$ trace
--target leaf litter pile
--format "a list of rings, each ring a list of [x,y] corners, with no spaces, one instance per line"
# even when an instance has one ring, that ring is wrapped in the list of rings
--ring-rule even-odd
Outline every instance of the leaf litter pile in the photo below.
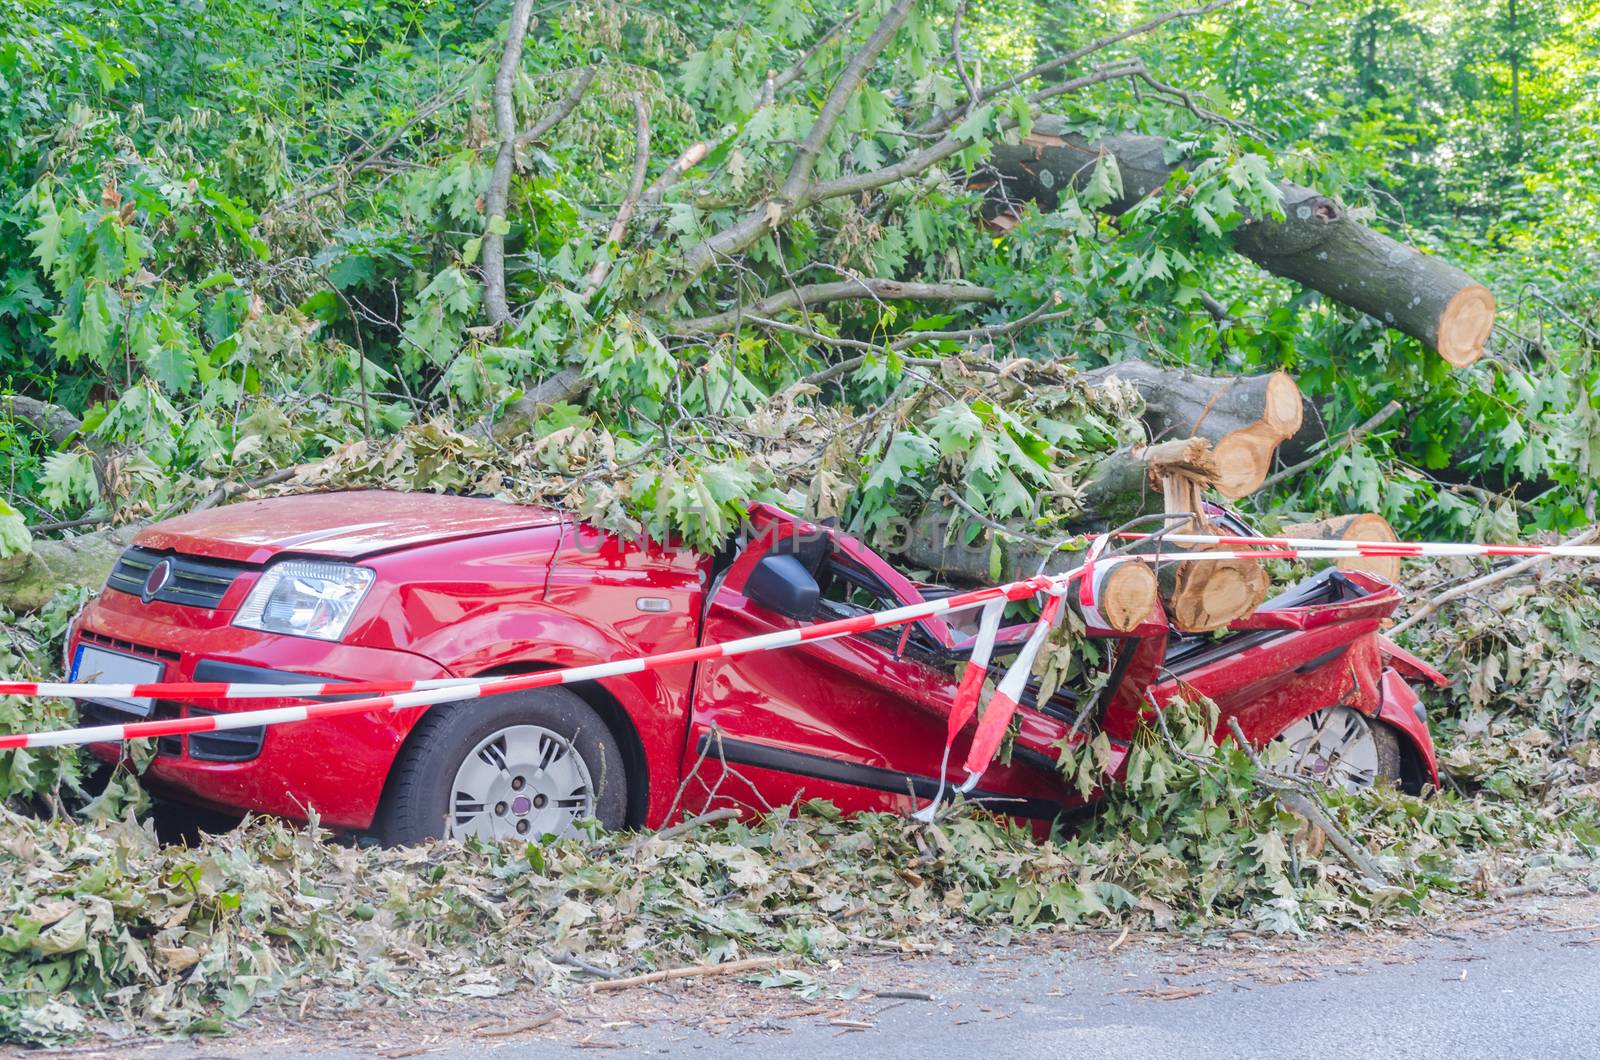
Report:
[[[1455,603],[1405,638],[1456,677],[1453,687],[1427,693],[1449,783],[1438,795],[1317,793],[1323,812],[1362,847],[1385,879],[1369,879],[1275,795],[1258,766],[1231,744],[1215,745],[1207,703],[1176,706],[1137,739],[1125,785],[1112,787],[1099,813],[1048,839],[964,806],[932,826],[893,815],[842,816],[824,803],[754,822],[714,821],[671,835],[592,834],[548,845],[447,843],[390,851],[333,841],[317,828],[261,819],[192,847],[161,845],[141,811],[148,801],[127,772],[87,805],[74,795],[79,767],[70,756],[0,757],[0,777],[11,794],[0,817],[0,1040],[46,1042],[101,1035],[220,1031],[251,1007],[354,1009],[386,996],[491,996],[523,988],[567,994],[592,981],[584,965],[624,974],[780,953],[803,963],[864,946],[938,951],[976,939],[1002,943],[1020,932],[1114,926],[1188,932],[1294,933],[1389,924],[1507,893],[1600,889],[1600,704],[1591,679],[1600,660],[1600,597],[1591,571],[1553,563],[1534,576]],[[17,674],[44,672],[65,618],[60,609],[0,626],[0,665]],[[1068,777],[1092,786],[1103,753],[1093,741],[1061,761]],[[7,727],[39,708],[0,699]],[[1463,578],[1466,566],[1429,575]]]

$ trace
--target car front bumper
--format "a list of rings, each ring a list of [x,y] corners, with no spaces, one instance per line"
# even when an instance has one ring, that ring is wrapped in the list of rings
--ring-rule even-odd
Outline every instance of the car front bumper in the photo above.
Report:
[[[304,820],[314,811],[325,825],[360,830],[372,824],[390,767],[420,710],[332,718],[267,728],[161,739],[145,775],[153,790],[178,800],[223,810],[256,812]],[[87,608],[69,635],[68,660],[84,645],[161,663],[163,681],[244,681],[281,684],[291,680],[423,680],[455,676],[431,659],[404,651],[367,648],[244,629],[227,624],[232,614],[156,602],[145,604],[130,594],[108,591]],[[152,718],[269,708],[299,701],[265,699],[227,702],[155,702]],[[87,723],[138,720],[126,707],[82,701],[79,711]],[[115,762],[126,752],[120,744],[92,745],[96,757]]]

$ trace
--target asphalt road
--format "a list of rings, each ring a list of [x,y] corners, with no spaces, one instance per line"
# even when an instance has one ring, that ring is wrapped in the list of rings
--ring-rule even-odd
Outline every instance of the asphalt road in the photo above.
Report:
[[[1138,1058],[1361,1057],[1406,1054],[1453,1057],[1592,1057],[1600,1053],[1600,902],[1587,901],[1513,913],[1398,935],[1351,936],[1263,950],[1257,939],[1184,941],[1077,936],[940,956],[861,958],[823,973],[827,987],[812,998],[725,980],[700,980],[653,991],[634,990],[593,1005],[568,999],[564,1019],[533,1028],[531,1016],[552,1012],[547,998],[532,998],[520,1013],[509,1004],[474,1010],[475,1023],[447,1009],[419,1010],[403,1006],[373,1023],[343,1018],[326,1024],[260,1025],[226,1038],[180,1045],[149,1043],[107,1051],[120,1056],[320,1058],[425,1056],[436,1059],[565,1057],[594,1047],[671,1056],[748,1058],[766,1055],[920,1060],[967,1056]],[[893,990],[923,992],[930,1000],[882,996]]]

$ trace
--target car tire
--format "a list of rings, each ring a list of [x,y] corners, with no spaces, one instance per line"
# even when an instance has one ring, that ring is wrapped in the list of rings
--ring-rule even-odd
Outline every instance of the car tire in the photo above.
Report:
[[[533,840],[572,833],[578,820],[592,816],[609,830],[625,824],[628,779],[620,746],[598,714],[574,693],[559,687],[489,696],[462,704],[442,704],[431,708],[412,731],[388,779],[374,832],[385,845],[413,844],[449,834]]]
[[[1392,727],[1346,706],[1325,708],[1295,722],[1277,738],[1289,747],[1287,765],[1290,770],[1308,778],[1332,784],[1337,783],[1353,790],[1379,785],[1396,786],[1402,782],[1402,755],[1398,737]]]

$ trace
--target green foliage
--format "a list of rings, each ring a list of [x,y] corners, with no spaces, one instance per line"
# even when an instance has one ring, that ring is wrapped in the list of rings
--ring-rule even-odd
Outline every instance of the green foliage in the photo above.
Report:
[[[67,624],[89,595],[80,589],[58,593],[45,609],[32,615],[13,615],[0,610],[0,675],[9,680],[39,681],[58,677]],[[80,791],[81,760],[73,749],[40,752],[21,749],[0,751],[0,806],[54,800],[59,807],[62,796]],[[66,701],[0,695],[0,732],[27,732],[69,727],[76,718],[76,706]],[[0,509],[0,529],[11,518]],[[4,570],[5,552],[0,549],[0,571]]]

